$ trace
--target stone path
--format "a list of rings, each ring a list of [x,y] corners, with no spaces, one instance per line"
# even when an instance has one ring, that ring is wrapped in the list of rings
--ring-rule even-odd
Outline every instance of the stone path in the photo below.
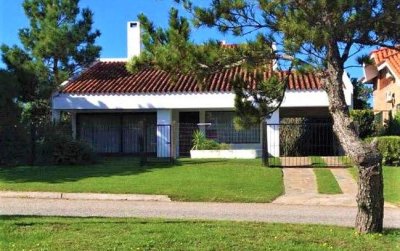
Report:
[[[271,203],[273,204],[296,205],[312,205],[335,206],[349,206],[353,207],[357,206],[356,200],[357,188],[356,182],[347,169],[343,168],[334,168],[330,169],[337,180],[340,187],[343,193],[342,194],[328,195],[318,193],[316,179],[314,172],[312,168],[283,168],[285,190],[285,194],[279,197]],[[389,203],[385,203],[385,207],[397,208],[396,206]]]
[[[354,197],[356,196],[358,187],[356,182],[348,170],[344,168],[332,168],[331,171],[335,177],[343,193],[353,195]]]
[[[285,189],[285,195],[278,197],[275,201],[271,202],[275,204],[296,205],[315,205],[338,206],[356,206],[355,194],[351,193],[346,193],[334,195],[329,195],[319,194],[317,190],[317,186],[316,179],[314,172],[312,168],[283,168],[284,179]],[[351,180],[347,180],[342,182],[351,183]],[[349,177],[348,176],[344,176],[344,179]]]
[[[288,196],[304,195],[309,194],[313,195],[317,194],[316,179],[312,168],[283,168],[284,181],[285,191],[285,195]]]

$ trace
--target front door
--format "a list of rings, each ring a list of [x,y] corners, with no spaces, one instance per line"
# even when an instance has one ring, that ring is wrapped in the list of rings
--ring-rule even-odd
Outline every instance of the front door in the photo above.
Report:
[[[199,117],[199,112],[180,112],[179,115],[179,155],[182,156],[190,156],[190,150],[192,147],[192,136],[194,131],[198,129]]]

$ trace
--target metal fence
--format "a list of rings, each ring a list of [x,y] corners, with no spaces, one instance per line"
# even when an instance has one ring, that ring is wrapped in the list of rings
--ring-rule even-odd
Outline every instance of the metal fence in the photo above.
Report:
[[[165,160],[172,161],[175,155],[172,148],[171,125],[156,125],[155,118],[152,114],[101,114],[91,115],[83,114],[78,117],[77,130],[77,138],[89,144],[95,152],[105,155],[126,155],[139,156],[142,163],[153,161]]]
[[[299,124],[265,124],[263,140],[263,161],[265,165],[270,166],[299,167],[305,166],[314,167],[321,167],[326,166],[333,167],[346,166],[350,164],[332,128],[332,123],[303,123]]]
[[[207,139],[214,140],[219,143],[232,144],[261,144],[261,130],[260,126],[253,127],[248,129],[238,130],[234,128],[233,124],[209,123],[179,123],[174,126],[174,134],[178,141],[179,149],[179,156],[190,156],[190,151],[193,146],[193,136],[194,132],[198,130],[202,132]]]

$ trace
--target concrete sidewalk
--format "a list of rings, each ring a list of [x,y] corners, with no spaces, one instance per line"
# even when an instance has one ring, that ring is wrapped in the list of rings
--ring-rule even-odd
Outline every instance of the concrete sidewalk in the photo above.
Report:
[[[56,199],[79,200],[107,200],[138,201],[172,201],[169,197],[165,195],[156,195],[134,194],[118,194],[96,193],[72,193],[50,192],[29,192],[7,191],[0,191],[0,198],[23,198],[46,199]]]
[[[325,224],[354,227],[354,225],[357,207],[329,206],[282,205],[269,203],[219,203],[197,202],[178,202],[130,201],[90,200],[41,199],[23,198],[0,198],[0,215],[27,215],[50,216],[70,216],[87,217],[91,216],[104,217],[134,217],[157,218],[182,219],[223,220],[267,222],[288,223]],[[385,213],[384,224],[385,228],[400,228],[400,208],[386,208]]]

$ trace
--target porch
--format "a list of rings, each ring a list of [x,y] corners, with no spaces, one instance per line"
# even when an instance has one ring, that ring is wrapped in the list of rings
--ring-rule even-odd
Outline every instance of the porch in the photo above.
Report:
[[[190,156],[193,134],[197,130],[202,131],[207,138],[228,145],[230,150],[253,150],[258,154],[254,157],[263,157],[264,164],[272,166],[343,166],[347,161],[343,156],[343,152],[332,130],[328,112],[326,108],[322,107],[318,109],[303,109],[280,108],[265,122],[257,126],[243,130],[236,130],[233,123],[234,114],[232,110],[200,109],[166,109],[151,111],[108,112],[100,111],[84,111],[72,113],[72,125],[74,137],[88,143],[97,153],[112,155],[143,155],[164,158],[171,158]],[[309,114],[313,117],[301,117],[300,122],[296,116],[305,116]]]
[[[158,110],[154,111],[136,111],[122,112],[89,111],[71,112],[73,133],[74,137],[89,144],[97,153],[111,155],[139,155],[144,153],[149,156],[173,158],[184,156],[190,156],[190,151],[192,147],[192,141],[193,133],[197,130],[202,131],[208,139],[212,139],[222,143],[229,144],[230,149],[256,149],[261,150],[261,125],[248,129],[239,131],[235,130],[233,122],[234,112],[230,110]]]

